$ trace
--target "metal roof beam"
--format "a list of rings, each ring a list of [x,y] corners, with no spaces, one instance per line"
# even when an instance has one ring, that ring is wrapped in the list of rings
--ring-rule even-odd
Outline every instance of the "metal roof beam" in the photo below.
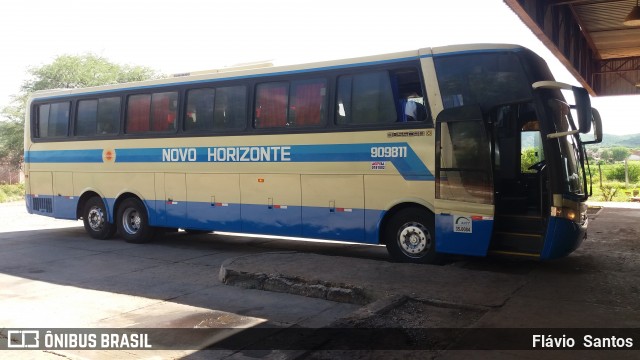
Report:
[[[503,0],[551,51],[592,95],[596,96],[596,91],[591,80],[597,61],[596,54],[592,48],[589,39],[585,34],[569,6],[557,7],[558,1],[548,0]]]
[[[640,84],[640,57],[630,57],[632,58],[612,59],[606,59],[598,62],[596,71],[593,74],[593,83],[597,90],[599,95],[621,95],[640,94],[640,89],[637,84]]]

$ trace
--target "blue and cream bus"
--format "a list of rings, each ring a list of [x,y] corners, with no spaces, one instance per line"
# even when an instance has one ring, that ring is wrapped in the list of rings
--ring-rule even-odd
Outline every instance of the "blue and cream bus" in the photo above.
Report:
[[[82,89],[39,92],[30,99],[26,116],[25,145],[26,205],[30,213],[65,219],[82,219],[91,238],[106,239],[118,233],[128,242],[145,243],[164,230],[181,228],[190,231],[248,233],[385,245],[395,261],[432,262],[442,253],[484,256],[494,253],[548,259],[564,256],[576,249],[586,235],[587,175],[584,168],[585,154],[581,134],[589,133],[594,123],[595,141],[601,140],[601,123],[584,89],[555,82],[544,60],[520,46],[487,44],[443,47],[352,59],[282,67],[218,71],[159,80]],[[562,89],[572,90],[577,105],[566,104]],[[525,148],[534,148],[534,163],[521,156]]]

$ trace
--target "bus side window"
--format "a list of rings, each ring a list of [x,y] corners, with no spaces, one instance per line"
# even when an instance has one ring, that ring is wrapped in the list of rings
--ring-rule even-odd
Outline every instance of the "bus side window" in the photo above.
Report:
[[[287,105],[289,93],[288,82],[274,82],[268,83],[258,84],[256,88],[256,97],[255,120],[254,126],[257,128],[270,128],[285,127],[287,122]]]
[[[185,121],[184,130],[189,132],[192,131],[222,131],[243,129],[246,125],[246,105],[247,91],[246,86],[231,86],[227,87],[194,89],[187,92],[187,107],[185,115]]]
[[[61,102],[59,103],[46,104],[38,106],[37,127],[36,125],[37,132],[36,137],[40,138],[55,137],[63,137],[68,135],[70,107],[70,102]]]
[[[395,122],[397,118],[394,102],[394,97],[388,71],[377,71],[368,73],[340,76],[338,80],[337,108],[336,121],[338,125],[347,125],[382,124]]]
[[[146,94],[142,95],[133,95],[128,97],[127,115],[125,129],[125,133],[137,133],[149,131],[150,121],[149,123],[151,102],[151,95]]]
[[[215,108],[213,116],[213,122],[215,130],[223,130],[244,129],[246,125],[247,113],[247,90],[246,86],[230,86],[228,87],[221,87],[216,89]]]
[[[36,137],[41,138],[48,137],[49,117],[50,108],[50,104],[39,105],[38,108],[37,117],[36,122],[37,120],[36,131]]]
[[[412,68],[393,71],[391,75],[392,83],[394,86],[394,93],[397,98],[396,100],[397,108],[398,122],[423,122],[430,119],[425,103],[425,98],[423,94],[420,76],[417,70]]]
[[[79,136],[89,136],[114,134],[118,133],[119,128],[120,110],[120,97],[113,97],[111,98],[103,98],[96,100],[83,100],[78,102],[76,121],[76,129],[75,134]]]
[[[302,80],[292,81],[291,86],[288,120],[288,126],[317,126],[325,124],[326,94],[326,79],[310,79],[308,80]]]
[[[187,94],[187,110],[186,108],[184,131],[195,131],[212,129],[213,125],[214,113],[215,89],[207,88],[199,89],[189,90]]]
[[[151,107],[152,107],[151,114],[151,131],[170,131],[175,129],[177,114],[177,104],[178,96],[177,92],[167,92],[163,93],[156,93],[152,94]]]
[[[127,115],[125,133],[136,133],[152,131],[157,132],[163,132],[175,130],[176,123],[178,94],[177,92],[164,92],[166,93],[143,94],[130,96],[128,100]]]
[[[98,100],[97,118],[96,131],[98,135],[118,134],[119,133],[121,101],[120,97],[113,97],[109,98],[102,98]]]
[[[325,124],[326,94],[326,80],[322,78],[295,80],[288,82],[279,82],[265,83],[257,85],[256,91],[255,128],[270,128],[287,127],[285,128],[319,126]]]
[[[389,124],[401,122],[424,122],[430,119],[429,113],[426,107],[419,72],[413,68],[390,71],[379,71],[367,73],[340,76],[338,80],[337,93],[336,121],[337,125],[360,125]]]
[[[96,124],[98,104],[98,100],[83,100],[78,102],[77,110],[76,123],[76,135],[81,136],[91,136],[96,134]]]

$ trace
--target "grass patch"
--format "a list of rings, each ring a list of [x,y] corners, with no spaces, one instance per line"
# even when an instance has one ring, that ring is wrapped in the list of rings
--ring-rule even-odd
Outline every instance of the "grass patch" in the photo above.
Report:
[[[20,184],[8,185],[0,185],[0,203],[15,201],[19,200],[24,199],[25,192],[24,188],[24,184]]]
[[[590,164],[591,174],[592,175],[593,195],[590,199],[597,201],[610,201],[625,202],[630,201],[632,197],[638,197],[640,193],[640,174],[637,173],[640,171],[640,162],[634,161],[629,161],[629,185],[624,184],[624,166],[622,163],[614,164],[602,164],[599,169],[598,165]]]

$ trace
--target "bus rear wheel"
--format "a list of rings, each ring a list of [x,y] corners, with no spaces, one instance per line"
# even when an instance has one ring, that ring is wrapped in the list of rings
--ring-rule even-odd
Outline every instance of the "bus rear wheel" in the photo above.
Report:
[[[110,238],[115,234],[116,230],[115,224],[109,223],[107,217],[107,212],[104,203],[100,197],[90,197],[85,204],[82,215],[84,227],[87,233],[93,238],[101,240],[105,240]]]
[[[119,234],[128,242],[133,243],[146,243],[151,241],[155,234],[155,228],[149,225],[148,217],[146,208],[142,202],[136,198],[128,198],[122,202],[118,208],[118,219],[117,221]]]
[[[406,208],[399,211],[390,219],[385,228],[384,233],[387,250],[394,260],[400,262],[423,263],[434,263],[439,260],[435,245],[434,219],[434,215],[427,211],[417,208]]]

